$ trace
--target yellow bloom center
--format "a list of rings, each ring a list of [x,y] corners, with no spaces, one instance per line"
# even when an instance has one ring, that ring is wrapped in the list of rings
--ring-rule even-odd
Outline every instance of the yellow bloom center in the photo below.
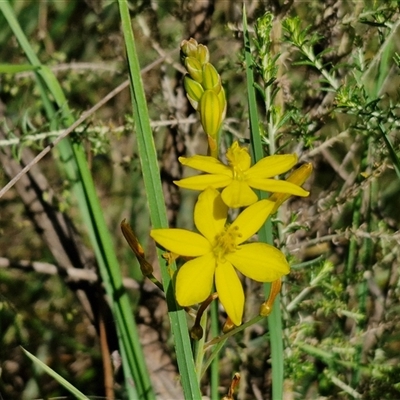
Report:
[[[237,250],[237,238],[240,238],[242,236],[239,230],[238,226],[227,226],[224,231],[216,235],[213,245],[213,252],[215,256],[219,261],[223,262],[226,254],[232,253]]]
[[[232,168],[233,178],[235,180],[242,181],[246,180],[246,173],[249,169],[250,163],[250,157],[248,153],[248,149],[239,146],[238,142],[234,142],[231,147],[227,150],[226,155],[229,166]]]
[[[233,178],[234,180],[243,181],[245,180],[245,176],[244,172],[240,167],[240,166],[231,165],[233,173]]]

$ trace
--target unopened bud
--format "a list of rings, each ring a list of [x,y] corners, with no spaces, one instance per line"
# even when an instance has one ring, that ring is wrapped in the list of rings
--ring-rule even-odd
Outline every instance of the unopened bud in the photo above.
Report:
[[[188,97],[193,107],[197,110],[198,106],[198,104],[204,92],[204,90],[201,84],[193,79],[188,75],[186,75],[184,79],[184,86]]]
[[[195,57],[196,57],[201,64],[202,65],[203,65],[209,62],[209,51],[207,47],[202,44],[199,44],[197,47],[197,53]]]
[[[201,122],[205,133],[215,139],[218,134],[222,120],[222,113],[220,101],[217,95],[214,91],[210,90],[206,90],[201,98],[200,103],[200,112]]]
[[[202,84],[204,88],[204,89],[208,90],[209,89],[215,91],[216,94],[219,94],[220,91],[222,86],[221,85],[221,80],[219,75],[217,71],[214,66],[210,63],[207,63],[203,65],[203,79]]]
[[[287,181],[295,184],[300,186],[308,179],[312,172],[313,168],[311,163],[307,163],[300,166],[300,167],[293,171],[287,179]]]
[[[292,172],[286,180],[286,181],[294,184],[300,186],[309,178],[312,172],[313,168],[311,163],[307,163],[302,165],[298,168]],[[275,193],[270,196],[269,200],[274,201],[275,205],[271,213],[275,213],[282,203],[286,201],[291,195],[283,193]]]
[[[193,38],[188,39],[190,40],[183,40],[181,43],[181,52],[182,52],[184,56],[188,57],[191,56],[197,58],[197,52],[198,42]]]
[[[221,122],[224,120],[226,113],[227,104],[226,99],[224,88],[221,86],[221,90],[218,94],[218,98],[220,102],[221,112]]]
[[[203,77],[202,66],[198,60],[196,58],[192,57],[187,57],[185,60],[185,66],[188,71],[190,76],[196,81],[200,83],[202,83]]]

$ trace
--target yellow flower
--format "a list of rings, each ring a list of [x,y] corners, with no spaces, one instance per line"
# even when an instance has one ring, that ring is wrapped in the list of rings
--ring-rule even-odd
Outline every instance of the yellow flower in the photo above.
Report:
[[[287,181],[273,179],[273,177],[288,171],[298,162],[296,154],[267,156],[251,167],[251,159],[247,148],[240,147],[236,140],[227,152],[226,157],[228,161],[228,166],[213,157],[197,155],[188,158],[180,156],[179,160],[182,164],[209,174],[194,176],[173,182],[180,187],[195,190],[203,190],[210,186],[214,188],[224,188],[222,192],[222,198],[226,205],[233,208],[244,207],[255,203],[258,199],[252,188],[275,193],[283,193],[305,197],[310,193],[295,184]]]
[[[166,249],[182,256],[194,258],[185,263],[178,271],[176,279],[176,298],[179,304],[184,307],[203,302],[211,293],[214,281],[219,298],[227,313],[235,325],[241,325],[244,306],[244,296],[243,289],[235,268],[244,275],[256,281],[263,282],[272,282],[289,273],[289,265],[282,252],[270,245],[258,242],[242,244],[256,233],[271,213],[275,203],[268,200],[259,201],[244,210],[230,225],[226,224],[228,211],[227,205],[222,201],[221,194],[215,189],[209,187],[200,194],[194,210],[194,222],[200,234],[181,229],[156,229],[151,231],[150,235],[159,244]]]

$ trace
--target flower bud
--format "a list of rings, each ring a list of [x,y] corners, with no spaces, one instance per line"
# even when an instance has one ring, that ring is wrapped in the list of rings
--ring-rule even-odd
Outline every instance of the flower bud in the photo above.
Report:
[[[221,90],[218,94],[218,98],[220,102],[221,111],[221,121],[223,121],[225,117],[226,113],[227,104],[225,94],[224,88],[221,85]]]
[[[184,86],[188,97],[193,107],[193,103],[194,101],[197,105],[200,100],[204,92],[204,90],[201,84],[193,79],[188,75],[186,75],[184,79]],[[198,107],[198,106],[195,107],[196,111]]]
[[[203,65],[209,62],[209,51],[207,47],[202,44],[199,44],[197,48],[196,57],[194,54],[193,57],[194,57]]]
[[[220,101],[217,95],[214,91],[210,90],[206,90],[200,100],[200,109],[199,109],[201,120],[202,125],[205,133],[215,139],[219,131],[222,119],[222,111]]]
[[[186,57],[190,56],[193,57],[197,58],[197,54],[198,42],[193,38],[188,39],[190,40],[183,40],[181,43],[181,53]]]
[[[311,163],[307,163],[302,165],[298,168],[292,172],[286,180],[288,182],[301,186],[310,176],[312,172],[313,168]],[[283,193],[275,193],[269,197],[270,200],[276,202],[272,213],[275,213],[282,203],[288,199],[292,195]]]
[[[185,66],[188,71],[190,76],[196,81],[200,83],[202,83],[203,77],[202,67],[199,61],[195,58],[190,56],[185,59]]]
[[[312,164],[311,163],[307,163],[300,166],[300,167],[293,171],[287,179],[287,181],[295,184],[299,186],[301,186],[310,176],[312,172],[313,168]]]
[[[221,85],[221,80],[219,75],[217,71],[214,66],[210,63],[207,63],[203,65],[203,79],[202,84],[205,90],[209,89],[215,91],[216,94],[219,94],[220,91],[222,86]]]

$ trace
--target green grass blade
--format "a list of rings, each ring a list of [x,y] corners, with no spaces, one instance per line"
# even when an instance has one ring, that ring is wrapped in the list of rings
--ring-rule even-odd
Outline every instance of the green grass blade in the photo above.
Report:
[[[17,65],[13,64],[0,64],[0,73],[6,73],[13,74],[27,71],[31,71],[36,69],[38,68],[29,64],[21,64]]]
[[[143,177],[149,204],[151,221],[154,228],[164,228],[168,226],[157,158],[143,86],[140,73],[140,69],[128,6],[126,0],[119,0],[119,4],[122,26],[124,35],[131,82],[132,104],[136,130],[138,147],[141,161]],[[174,292],[170,275],[166,268],[161,268],[163,284],[166,295],[172,332],[183,391],[186,399],[199,400],[201,395],[197,380],[188,332],[185,312],[179,308],[175,300]],[[160,266],[165,263],[159,252]]]
[[[127,390],[129,398],[148,399],[155,399],[145,362],[137,329],[128,297],[123,287],[118,261],[112,243],[112,239],[108,231],[87,162],[83,147],[78,143],[71,144],[69,140],[63,140],[59,145],[61,161],[74,190],[83,219],[88,231],[96,256],[99,265],[100,273],[105,284],[107,294],[113,303],[112,307],[116,320]],[[13,11],[8,1],[0,1],[0,8],[31,64],[37,69],[36,76],[38,85],[43,101],[44,107],[51,124],[51,129],[58,129],[60,125],[70,125],[75,121],[67,105],[66,99],[60,85],[50,69],[42,65],[37,57],[14,15]],[[50,93],[57,105],[59,114],[54,108],[50,99]],[[58,123],[61,114],[63,124]],[[131,384],[133,380],[135,387]]]
[[[260,132],[254,81],[253,66],[253,61],[251,53],[251,47],[246,15],[245,7],[243,7],[243,28],[247,85],[252,149],[255,163],[264,157],[264,154]],[[280,296],[278,295],[275,300],[275,304],[270,315],[267,317],[270,335],[272,371],[272,399],[278,400],[283,398],[283,360],[282,321],[280,307]],[[271,219],[269,219],[259,231],[259,240],[266,243],[273,244]],[[266,298],[269,294],[270,288],[270,283],[264,284]],[[267,196],[265,192],[259,193],[260,198],[266,198]]]
[[[60,375],[48,366],[35,356],[28,351],[21,347],[23,351],[33,362],[44,370],[48,374],[56,380],[59,384],[63,386],[73,395],[78,399],[83,400],[90,399],[86,396],[66,380]]]
[[[218,352],[215,357],[212,361],[210,369],[210,387],[211,385],[210,396],[211,400],[219,400],[219,388],[220,384],[219,375],[219,365],[220,365],[219,361],[220,357]],[[211,329],[212,337],[217,337],[220,333],[220,328],[218,318],[218,301],[213,301],[211,305]]]

